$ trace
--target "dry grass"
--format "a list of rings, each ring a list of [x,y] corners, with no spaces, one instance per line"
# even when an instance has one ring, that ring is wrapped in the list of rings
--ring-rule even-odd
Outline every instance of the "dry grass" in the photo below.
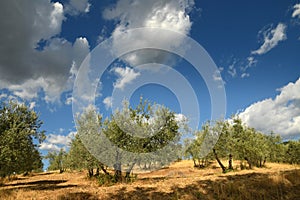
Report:
[[[167,168],[152,172],[140,174],[135,182],[128,184],[117,184],[109,187],[105,186],[100,187],[96,181],[87,181],[85,172],[69,172],[61,174],[55,172],[35,174],[30,177],[25,177],[19,176],[18,179],[11,181],[5,181],[0,188],[0,199],[11,199],[15,200],[22,199],[53,199],[62,200],[73,199],[77,200],[88,199],[92,200],[97,199],[182,199],[296,199],[300,199],[300,168],[297,166],[281,164],[268,164],[266,168],[250,170],[235,171],[223,175],[221,171],[215,163],[208,169],[194,169],[191,161],[183,161],[174,164]]]

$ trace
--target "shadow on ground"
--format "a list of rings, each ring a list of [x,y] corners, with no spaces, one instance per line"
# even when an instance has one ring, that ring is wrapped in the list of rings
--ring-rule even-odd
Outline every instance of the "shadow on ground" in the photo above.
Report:
[[[43,180],[41,181],[35,181],[20,183],[5,184],[1,189],[3,191],[16,190],[20,189],[33,190],[52,190],[64,188],[75,187],[78,185],[59,185],[59,184],[67,182],[67,180]],[[10,188],[5,188],[8,187]]]
[[[162,199],[167,200],[179,199],[190,200],[204,199],[209,200],[213,199],[232,200],[239,199],[250,200],[254,199],[258,200],[265,199],[271,200],[275,199],[288,200],[290,199],[295,200],[300,200],[300,170],[290,170],[290,171],[267,173],[256,173],[240,174],[236,175],[228,173],[227,175],[214,176],[214,180],[199,180],[181,187],[176,186],[176,181],[185,181],[181,178],[173,178],[174,183],[173,187],[168,186],[169,190],[164,191],[160,184],[167,184],[164,178],[142,179],[139,180],[141,184],[137,187],[128,187],[124,183],[123,187],[109,188],[107,193],[100,196],[87,192],[65,191],[66,193],[59,196],[57,199],[62,200],[86,200],[109,199],[115,199],[119,200],[126,199],[145,200],[149,199],[158,200]],[[3,187],[0,187],[0,199],[4,197],[11,197],[13,191],[21,189],[26,190],[32,190],[37,192],[45,190],[51,190],[55,193],[57,189],[68,188],[73,188],[77,189],[77,185],[66,185],[67,180],[46,180],[44,181],[34,181],[22,183],[17,183],[7,184]],[[149,185],[149,180],[152,183]]]
[[[201,180],[181,188],[182,187],[172,187],[170,192],[161,192],[155,187],[137,187],[130,191],[127,191],[125,186],[115,192],[108,194],[107,199],[137,199],[135,200],[153,199],[157,200],[161,199],[165,200],[182,199],[188,199],[192,200],[201,199],[233,199],[241,199],[250,200],[254,199],[258,200],[263,199],[294,199],[292,200],[300,199],[300,170],[292,170],[289,171],[271,174],[252,173],[241,175],[233,175],[221,176],[214,180]]]
[[[58,200],[97,200],[99,199],[95,196],[89,193],[85,192],[79,192],[75,193],[69,193],[62,195],[58,197]]]

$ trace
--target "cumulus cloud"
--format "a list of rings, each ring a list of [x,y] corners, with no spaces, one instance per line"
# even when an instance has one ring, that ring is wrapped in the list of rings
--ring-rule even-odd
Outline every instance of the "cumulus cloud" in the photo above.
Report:
[[[90,5],[89,0],[70,0],[68,4],[66,4],[66,13],[70,14],[71,15],[78,15],[82,13],[88,13],[90,10],[91,3]]]
[[[252,54],[256,54],[260,55],[264,54],[268,52],[272,49],[277,46],[280,41],[283,41],[287,39],[286,32],[286,25],[282,23],[279,23],[276,28],[267,30],[262,32],[264,41],[260,48],[254,51],[252,51]]]
[[[123,90],[125,88],[126,84],[129,84],[137,78],[140,74],[140,72],[136,72],[134,69],[127,67],[123,68],[121,67],[117,67],[113,69],[113,71],[118,77],[118,78],[114,84],[114,87]]]
[[[103,102],[105,105],[106,109],[108,109],[112,107],[112,97],[106,97],[103,101]]]
[[[185,115],[180,113],[176,113],[175,116],[175,120],[178,122],[186,122],[188,120],[186,116]]]
[[[71,138],[68,136],[61,135],[49,134],[47,137],[47,141],[52,144],[58,144],[67,145],[71,142]]]
[[[70,77],[74,71],[78,67],[85,56],[89,51],[89,44],[86,38],[79,38],[73,43],[58,37],[61,31],[62,22],[65,19],[64,6],[58,2],[54,3],[49,0],[32,1],[28,0],[22,1],[2,1],[0,8],[0,25],[1,29],[0,36],[0,89],[7,89],[17,96],[21,98],[29,100],[40,96],[40,92],[44,92],[44,100],[48,102],[54,102],[59,100],[61,93],[71,89]]]
[[[280,89],[279,88],[280,94],[277,95],[275,99],[267,99],[255,103],[246,108],[243,112],[239,114],[240,117],[248,126],[253,127],[265,133],[270,133],[272,130],[276,133],[280,134],[284,137],[299,136],[300,132],[300,78],[294,83],[290,83]]]
[[[36,102],[30,102],[29,105],[29,109],[31,109],[31,110],[35,108],[36,104]]]
[[[294,10],[292,14],[292,17],[299,17],[300,19],[300,4],[296,4],[295,6],[294,4],[294,8],[293,6]]]
[[[126,49],[129,45],[133,47],[139,44],[142,44],[146,47],[152,44],[159,44],[164,47],[168,47],[172,45],[175,48],[179,47],[183,41],[179,40],[176,40],[172,34],[165,35],[161,34],[157,35],[152,32],[146,32],[138,36],[133,36],[128,33],[127,30],[139,27],[153,27],[166,29],[182,33],[183,34],[189,34],[192,24],[188,14],[194,6],[194,0],[182,0],[176,1],[166,0],[162,1],[158,0],[146,1],[120,0],[114,6],[104,11],[103,17],[108,20],[114,20],[118,22],[112,34],[115,39],[111,48],[117,53],[123,49]],[[147,61],[152,60],[152,62],[161,63],[169,56],[165,52],[152,50],[145,52],[141,49],[140,51],[131,53],[124,58],[124,60],[133,66],[147,63]]]
[[[53,151],[59,151],[61,148],[58,146],[57,145],[44,142],[42,143],[41,144],[39,148],[40,150]]]
[[[44,142],[40,145],[39,149],[43,150],[54,151],[59,151],[61,148],[66,149],[70,144],[72,140],[77,133],[78,132],[71,132],[67,135],[49,134]]]

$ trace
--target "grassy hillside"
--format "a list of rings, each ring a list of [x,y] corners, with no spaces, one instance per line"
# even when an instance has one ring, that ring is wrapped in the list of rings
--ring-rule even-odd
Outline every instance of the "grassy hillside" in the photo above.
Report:
[[[183,161],[174,164],[167,168],[156,171],[138,175],[138,179],[132,183],[126,184],[121,183],[111,186],[99,186],[96,180],[94,181],[87,180],[86,176],[86,172],[68,172],[61,174],[55,172],[34,174],[29,177],[18,176],[16,180],[6,181],[0,186],[0,199],[57,199],[61,200],[72,199],[78,200],[85,199],[182,199],[296,199],[300,199],[300,166],[281,164],[267,164],[267,168],[256,168],[252,170],[246,170],[230,172],[226,174],[222,174],[216,163],[212,165],[207,169],[194,169],[192,161]]]

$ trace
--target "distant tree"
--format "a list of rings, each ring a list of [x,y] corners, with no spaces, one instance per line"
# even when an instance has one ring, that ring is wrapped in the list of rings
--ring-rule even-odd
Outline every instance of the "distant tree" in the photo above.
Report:
[[[269,154],[267,157],[268,160],[272,162],[284,162],[285,159],[286,149],[287,151],[286,147],[283,142],[281,136],[277,134],[277,135],[273,132],[272,132],[268,135],[266,135],[267,143],[268,141],[269,150]]]
[[[44,158],[49,160],[49,165],[48,170],[59,170],[61,174],[63,172],[64,172],[67,167],[66,160],[67,153],[62,149],[61,148],[59,152],[52,151],[54,152],[48,152],[48,153]]]
[[[300,164],[300,140],[298,141],[291,141],[287,142],[287,147],[288,145],[287,149],[286,154],[286,162],[290,163],[291,164]]]
[[[100,131],[102,127],[102,116],[97,113],[95,107],[90,106],[79,116],[77,116],[76,121],[76,126],[78,133],[72,141],[70,145],[70,149],[67,157],[69,166],[72,169],[80,169],[78,170],[86,169],[88,172],[88,177],[92,177],[99,174],[99,170],[102,169],[103,172],[107,174],[106,167],[90,152],[95,148],[101,146],[101,144]],[[94,174],[94,169],[96,171]]]
[[[35,111],[31,110],[25,105],[11,101],[8,103],[3,103],[0,106],[0,174],[2,177],[11,175],[13,173],[20,173],[29,172],[33,170],[40,170],[42,167],[42,158],[40,154],[37,149],[38,145],[37,143],[41,143],[45,138],[44,131],[39,130],[43,122],[38,119],[38,115]]]
[[[88,177],[91,177],[95,175],[94,173],[94,169],[96,169],[96,175],[98,171],[99,173],[99,168],[102,167],[102,166],[98,160],[88,151],[82,142],[78,134],[77,134],[73,140],[72,140],[69,152],[67,156],[69,167],[72,169],[82,170],[83,169],[87,169],[88,173]]]
[[[202,127],[202,130],[196,132],[194,141],[186,141],[187,146],[184,153],[191,156],[194,161],[194,166],[199,167],[204,167],[203,160],[208,159],[208,160],[212,159],[212,155],[216,159],[221,168],[224,173],[234,169],[233,164],[233,159],[240,160],[240,165],[242,169],[246,167],[243,163],[245,161],[250,169],[254,166],[259,167],[263,167],[267,160],[274,162],[281,162],[285,160],[283,157],[290,158],[288,162],[296,163],[299,156],[297,153],[297,142],[292,142],[285,145],[282,142],[281,137],[273,133],[269,135],[263,134],[252,128],[248,127],[242,123],[241,119],[233,115],[232,119],[232,123],[225,121],[217,121],[213,123],[206,122]],[[210,147],[216,138],[217,142],[211,152],[207,153],[207,148]],[[223,164],[223,159],[228,159],[228,165]],[[204,158],[203,155],[207,155]]]
[[[209,138],[210,133],[209,130],[210,126],[209,123],[205,123],[202,127],[202,131],[195,131],[194,136],[195,134],[195,139],[191,141],[186,140],[185,146],[186,145],[187,145],[185,149],[185,155],[189,155],[192,159],[194,164],[194,167],[200,168],[204,168],[208,166],[209,162],[209,161],[213,159],[213,155],[210,148],[213,147],[213,146],[211,139],[213,138]],[[204,138],[208,138],[208,140],[206,139]]]

